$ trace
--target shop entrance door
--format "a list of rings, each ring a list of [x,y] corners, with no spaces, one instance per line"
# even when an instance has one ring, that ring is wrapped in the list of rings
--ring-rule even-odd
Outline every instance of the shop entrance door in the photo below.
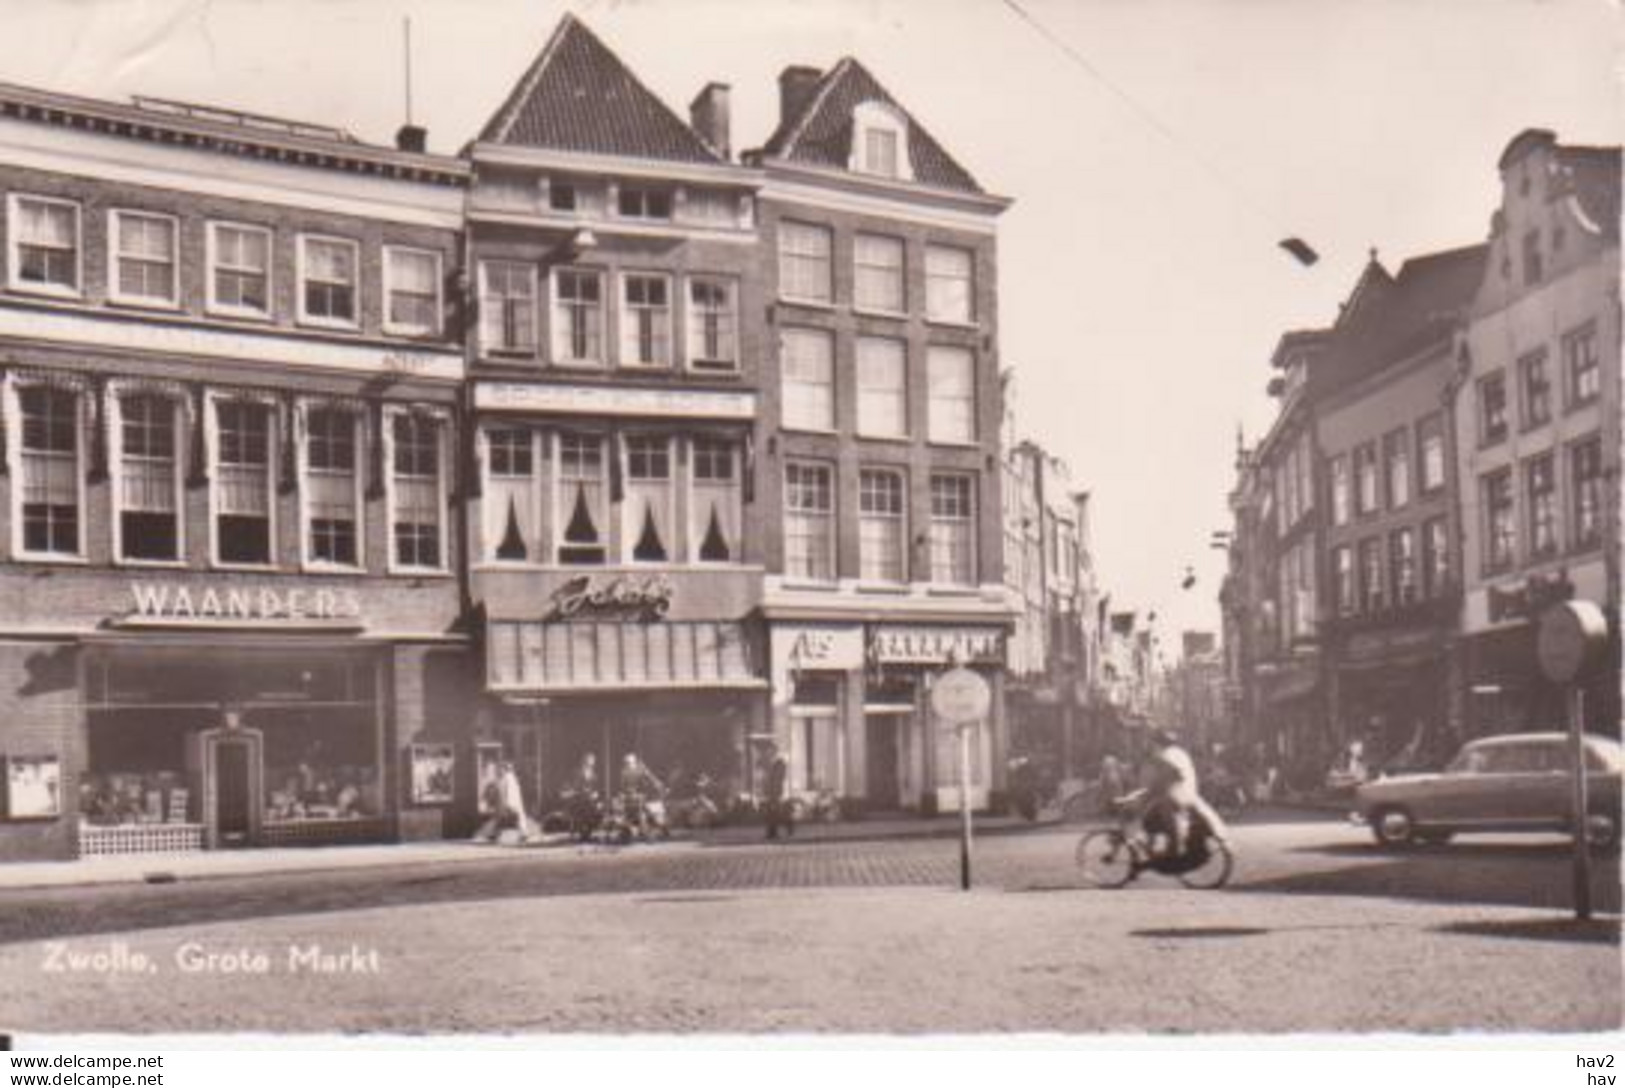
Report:
[[[216,814],[218,843],[230,847],[247,845],[252,828],[251,814],[252,796],[250,763],[253,753],[247,742],[221,742],[216,745],[214,774],[217,793]]]
[[[879,810],[895,810],[901,807],[899,783],[899,725],[902,720],[897,714],[870,714],[865,717],[866,744],[865,749],[867,799],[872,807]]]

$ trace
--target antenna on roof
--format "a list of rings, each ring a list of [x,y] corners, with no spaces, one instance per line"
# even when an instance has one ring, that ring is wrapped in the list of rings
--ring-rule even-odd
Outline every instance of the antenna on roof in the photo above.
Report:
[[[403,19],[404,53],[405,93],[405,118],[408,125],[413,124],[412,77],[411,17],[406,15]]]
[[[412,60],[411,20],[407,15],[403,20],[404,71],[405,79],[405,122],[397,132],[396,147],[402,151],[421,153],[426,151],[426,130],[414,123],[413,114]]]

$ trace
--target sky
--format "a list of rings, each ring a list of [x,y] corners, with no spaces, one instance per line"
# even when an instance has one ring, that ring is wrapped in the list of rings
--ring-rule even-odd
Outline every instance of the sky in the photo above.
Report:
[[[582,17],[678,114],[709,80],[732,85],[734,147],[759,147],[776,123],[778,71],[793,63],[826,68],[854,54],[987,189],[1015,200],[999,225],[1000,364],[1014,371],[1016,430],[1069,462],[1075,486],[1090,490],[1095,564],[1114,609],[1155,612],[1163,646],[1176,646],[1181,629],[1216,629],[1224,554],[1208,546],[1212,531],[1225,528],[1238,430],[1253,442],[1270,424],[1269,355],[1283,330],[1330,323],[1374,248],[1391,271],[1408,256],[1483,241],[1499,195],[1495,160],[1522,128],[1550,127],[1565,143],[1620,143],[1622,18],[1616,3],[1587,0],[1018,0],[1053,41],[1003,0],[96,0],[6,0],[0,22],[10,46],[0,53],[0,80],[113,99],[141,92],[339,125],[366,140],[387,143],[405,116],[402,18],[412,18],[414,119],[429,129],[430,149],[453,154],[494,111],[567,9]],[[1285,236],[1304,237],[1323,259],[1304,269],[1275,246]]]

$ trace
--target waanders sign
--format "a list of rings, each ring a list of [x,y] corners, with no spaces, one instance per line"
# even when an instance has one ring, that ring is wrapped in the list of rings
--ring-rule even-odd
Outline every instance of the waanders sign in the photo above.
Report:
[[[244,585],[202,586],[156,582],[135,582],[130,584],[132,607],[125,621],[192,621],[230,623],[278,623],[356,621],[361,617],[360,595],[353,589],[321,587],[280,587]]]

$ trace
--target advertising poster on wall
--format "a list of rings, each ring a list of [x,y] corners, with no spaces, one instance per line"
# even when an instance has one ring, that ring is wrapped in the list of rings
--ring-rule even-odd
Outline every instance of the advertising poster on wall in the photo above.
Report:
[[[10,819],[50,819],[61,815],[61,768],[57,755],[43,756],[14,756],[6,758],[6,812]]]
[[[447,804],[452,801],[455,763],[455,751],[451,744],[419,744],[409,747],[411,803],[417,805]]]

